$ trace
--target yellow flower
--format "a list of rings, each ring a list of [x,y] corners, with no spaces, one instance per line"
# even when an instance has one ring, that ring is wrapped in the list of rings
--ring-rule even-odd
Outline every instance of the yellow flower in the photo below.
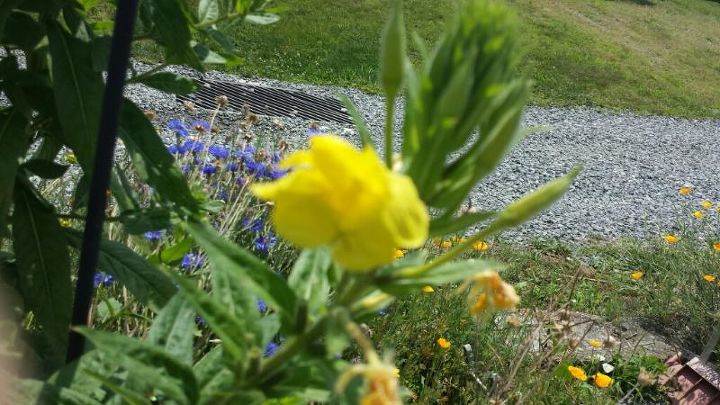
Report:
[[[702,217],[706,214],[702,211],[697,210],[692,213],[693,217],[697,218],[698,219],[702,218]]]
[[[595,339],[591,339],[589,340],[588,341],[589,345],[595,348],[599,348],[603,347],[603,343],[600,341]]]
[[[62,218],[59,221],[60,225],[63,227],[70,227],[71,223],[71,221],[70,219]]]
[[[446,339],[441,337],[437,340],[437,344],[443,349],[448,349],[450,348],[452,344],[447,340]]]
[[[636,271],[631,274],[631,278],[636,281],[641,279],[644,275],[644,273],[640,271]]]
[[[478,241],[473,244],[473,249],[476,251],[486,251],[489,249],[489,245],[486,242],[482,241]]]
[[[584,370],[578,367],[572,366],[568,366],[568,370],[572,377],[578,380],[583,381],[587,381],[588,378]]]
[[[429,285],[422,287],[422,292],[427,293],[433,293],[434,291],[433,287]]]
[[[441,242],[440,247],[444,249],[448,249],[448,248],[452,247],[452,242],[450,240],[446,240]]]
[[[703,201],[701,204],[704,209],[708,209],[712,207],[713,205],[713,203],[709,201]]]
[[[594,382],[597,387],[602,388],[606,388],[613,384],[614,380],[612,378],[605,374],[598,372],[594,375]]]
[[[65,157],[66,162],[72,164],[77,164],[78,162],[76,157],[74,153],[68,153]]]
[[[703,276],[703,279],[708,282],[711,283],[715,282],[716,278],[715,276],[710,274],[707,274]]]
[[[335,386],[337,392],[343,392],[348,384],[355,376],[360,375],[364,377],[366,381],[365,389],[359,403],[363,405],[402,405],[399,393],[399,386],[398,382],[399,374],[399,369],[390,364],[380,361],[377,355],[373,353],[369,358],[368,363],[353,365],[340,375]]]
[[[398,259],[404,257],[405,254],[403,250],[397,249],[395,249],[394,255],[394,259]]]
[[[473,315],[481,315],[488,311],[503,310],[513,309],[519,303],[520,299],[515,290],[511,285],[504,282],[497,272],[493,271],[483,271],[470,278],[461,288],[462,289],[470,282],[470,291],[468,295],[468,303],[470,311]]]
[[[257,197],[274,202],[272,213],[272,222],[280,236],[300,247],[330,246],[336,261],[347,269],[353,271],[365,271],[392,262],[395,256],[396,247],[420,247],[428,237],[429,213],[421,200],[411,179],[404,175],[392,172],[383,165],[374,150],[369,148],[359,151],[344,139],[333,135],[311,137],[309,150],[293,152],[281,162],[281,167],[294,169],[287,175],[270,183],[253,184],[250,189]]]
[[[679,241],[679,237],[676,236],[671,234],[668,234],[662,237],[668,244],[674,244],[678,242]]]
[[[720,241],[716,241],[718,242],[713,243],[713,248],[716,252],[720,252]]]
[[[680,195],[686,196],[690,194],[692,190],[690,187],[683,187],[678,190],[678,191]]]

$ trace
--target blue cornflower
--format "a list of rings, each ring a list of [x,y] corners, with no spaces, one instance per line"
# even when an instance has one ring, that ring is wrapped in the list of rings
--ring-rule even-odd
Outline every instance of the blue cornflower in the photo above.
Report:
[[[270,249],[276,244],[277,238],[273,235],[263,235],[256,238],[255,243],[255,247],[256,251],[264,255],[268,254]]]
[[[256,149],[251,145],[246,145],[243,149],[239,149],[235,152],[236,156],[246,162],[255,160]]]
[[[186,175],[190,173],[193,169],[193,165],[189,163],[184,163],[181,169],[183,173],[184,174]]]
[[[192,128],[199,132],[205,132],[210,131],[210,125],[207,121],[203,120],[194,120],[191,125]]]
[[[267,171],[265,164],[259,162],[249,161],[245,161],[245,167],[247,168],[248,174],[258,177],[264,177]]]
[[[242,176],[238,176],[236,179],[236,184],[239,186],[244,186],[247,182],[247,180]]]
[[[272,180],[276,180],[282,177],[289,172],[289,170],[275,169],[271,169],[267,174],[268,177]]]
[[[169,153],[173,155],[184,155],[187,150],[184,145],[183,145],[172,144],[167,147]]]
[[[152,241],[157,241],[161,239],[163,235],[163,231],[161,230],[157,230],[155,231],[149,231],[144,233],[144,236],[147,240]]]
[[[262,299],[258,298],[256,299],[258,312],[263,313],[268,309],[267,305]]]
[[[213,145],[208,148],[208,153],[217,159],[227,159],[229,155],[229,149],[221,145]]]
[[[262,231],[265,225],[264,221],[261,219],[256,219],[253,223],[250,229],[252,232],[258,233]]]
[[[282,160],[282,156],[277,152],[273,152],[271,159],[272,162],[274,163],[278,163]]]
[[[230,162],[225,166],[225,170],[229,171],[233,173],[237,172],[239,169],[239,164],[236,162]]]
[[[208,324],[207,320],[199,315],[195,317],[195,321],[198,326],[203,327],[207,326]]]
[[[266,345],[264,352],[264,357],[269,357],[273,355],[279,348],[278,344],[274,342],[271,342]]]
[[[188,151],[195,153],[198,153],[203,151],[205,146],[203,143],[197,140],[192,140],[192,139],[184,142],[183,146],[187,152]]]
[[[113,282],[114,279],[113,276],[107,274],[96,272],[94,276],[93,283],[95,288],[96,288],[101,285],[106,287],[110,286]]]
[[[204,258],[202,255],[194,253],[188,253],[183,256],[181,263],[181,267],[186,270],[193,270],[202,267],[204,263]]]
[[[210,175],[216,173],[217,169],[217,167],[213,164],[205,164],[202,168],[201,170],[203,174]]]
[[[176,133],[176,134],[184,137],[189,135],[189,133],[188,129],[185,125],[184,122],[178,119],[173,119],[169,121],[167,125],[169,129]]]
[[[319,128],[315,127],[311,127],[306,130],[306,136],[311,136],[321,134],[322,132]]]

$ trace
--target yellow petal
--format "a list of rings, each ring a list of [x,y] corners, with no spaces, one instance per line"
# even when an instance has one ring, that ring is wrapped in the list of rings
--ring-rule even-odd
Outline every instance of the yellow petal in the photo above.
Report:
[[[384,220],[386,225],[392,232],[397,245],[402,247],[413,248],[423,245],[428,236],[429,220],[429,214],[425,206],[420,199],[414,185],[409,177],[400,174],[392,173],[390,181],[390,204],[384,214]]]

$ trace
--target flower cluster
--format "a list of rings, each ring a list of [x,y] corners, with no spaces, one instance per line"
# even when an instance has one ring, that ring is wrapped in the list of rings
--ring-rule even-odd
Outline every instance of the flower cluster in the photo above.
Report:
[[[494,271],[483,271],[474,276],[465,284],[470,283],[470,291],[468,295],[468,305],[472,314],[478,316],[500,310],[507,310],[514,309],[519,303],[520,299],[512,285],[504,282],[498,273]],[[461,289],[465,288],[464,284]]]

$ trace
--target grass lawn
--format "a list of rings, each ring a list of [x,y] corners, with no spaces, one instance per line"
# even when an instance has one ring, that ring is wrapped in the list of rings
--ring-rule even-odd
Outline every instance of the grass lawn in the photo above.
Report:
[[[586,105],[667,115],[720,117],[720,3],[704,0],[654,0],[655,5],[645,6],[636,1],[586,0],[505,0],[521,16],[525,57],[522,66],[524,73],[535,81],[535,91],[531,103],[539,105]],[[293,81],[358,87],[376,92],[376,72],[379,38],[389,5],[389,0],[337,0],[330,5],[322,0],[278,0],[275,4],[288,7],[279,23],[269,26],[238,25],[230,30],[246,63],[233,69],[239,74]],[[457,7],[455,0],[405,0],[406,23],[410,31],[431,42],[436,38],[445,20]]]

